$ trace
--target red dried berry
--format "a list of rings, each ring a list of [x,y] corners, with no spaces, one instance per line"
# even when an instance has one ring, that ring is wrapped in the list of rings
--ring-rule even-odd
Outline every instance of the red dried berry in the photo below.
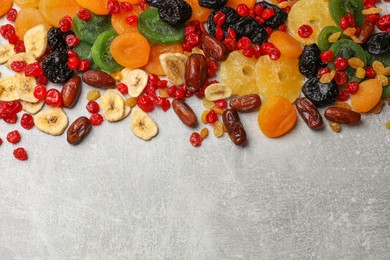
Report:
[[[334,63],[336,70],[342,71],[347,69],[348,65],[348,60],[346,58],[342,57],[337,57],[334,61]]]
[[[215,106],[218,108],[225,109],[227,106],[227,101],[223,99],[215,101]]]
[[[81,18],[79,19],[83,21],[87,21],[91,18],[91,14],[89,10],[85,9],[81,10],[80,10],[77,15],[79,16],[77,17]]]
[[[138,21],[138,17],[135,15],[130,15],[132,16],[128,16],[126,19],[126,23],[130,25],[136,24]]]
[[[180,87],[176,88],[175,94],[175,98],[179,99],[183,99],[185,96],[186,92],[184,88]]]
[[[76,35],[70,34],[66,36],[65,41],[68,46],[72,48],[78,45],[80,42],[79,38]]]
[[[76,57],[79,58],[78,54],[74,51],[71,49],[70,48],[67,52],[68,58]]]
[[[103,116],[100,114],[92,114],[90,117],[90,119],[91,125],[96,126],[98,126],[102,124],[104,120]]]
[[[17,17],[17,10],[13,8],[11,8],[7,13],[6,18],[8,21],[15,22],[15,21]]]
[[[171,86],[170,88],[169,86],[167,90],[169,97],[175,98],[176,96],[176,88],[177,90],[176,86]]]
[[[9,24],[6,24],[0,27],[0,33],[3,38],[8,40],[10,36],[16,35],[15,29],[13,25]]]
[[[218,114],[212,109],[207,113],[206,117],[206,121],[211,124],[214,124],[217,120],[218,122]]]
[[[285,24],[283,24],[279,26],[278,29],[280,31],[286,32],[287,30],[287,25]]]
[[[15,44],[14,46],[14,50],[16,53],[25,52],[25,47],[24,42],[23,40],[18,40]]]
[[[27,64],[26,61],[13,61],[10,65],[11,69],[16,72],[23,72],[26,68]]]
[[[43,75],[43,71],[41,66],[39,62],[35,62],[27,65],[25,69],[25,75],[27,76],[38,77]]]
[[[193,132],[190,137],[189,140],[191,144],[195,147],[197,147],[201,145],[202,141],[201,135],[199,133],[195,132]]]
[[[21,147],[16,149],[13,152],[14,157],[19,160],[23,161],[28,159],[28,155],[25,149]]]
[[[161,107],[163,110],[165,112],[170,109],[171,105],[170,101],[168,99],[164,98]]]
[[[78,70],[81,71],[87,71],[90,67],[90,61],[87,59],[82,59],[81,61],[80,59]]]
[[[0,147],[2,145],[3,141],[0,137]]]
[[[347,90],[343,89],[342,88],[339,92],[337,99],[340,101],[347,101],[349,98],[349,94]]]
[[[30,114],[24,113],[22,116],[21,121],[21,125],[24,129],[28,130],[32,128],[33,128],[34,124],[34,120],[32,116]]]
[[[328,63],[332,61],[334,57],[334,55],[332,51],[333,50],[327,50],[329,51],[322,52],[320,55],[320,57],[323,63]]]
[[[246,50],[251,48],[251,43],[252,43],[250,39],[246,37],[242,37],[237,43],[237,47],[242,50]]]
[[[156,84],[158,89],[163,89],[167,88],[168,82],[167,80],[161,80]]]
[[[127,85],[123,83],[118,83],[120,84],[116,84],[118,85],[116,86],[119,92],[124,95],[128,93],[128,87]]]
[[[126,12],[129,12],[133,10],[132,4],[128,2],[120,2],[120,9]]]
[[[298,35],[302,38],[308,38],[312,35],[313,31],[312,27],[309,25],[303,25],[299,27],[298,31]]]
[[[217,12],[216,12],[213,18],[213,22],[218,26],[218,25],[220,26],[224,24],[226,20],[226,16],[223,12],[219,11]]]
[[[346,30],[349,26],[349,21],[347,17],[345,16],[344,16],[340,18],[340,27],[344,30]]]
[[[228,38],[229,37],[225,38],[222,42],[228,50],[229,51],[233,51],[237,48],[237,44],[235,40],[236,39]]]
[[[59,22],[59,25],[60,29],[62,32],[66,32],[70,30],[72,27],[72,18],[69,16],[68,15],[64,16]]]
[[[242,52],[245,57],[252,58],[254,56],[255,52],[254,48],[251,48],[243,50],[243,52]]]
[[[48,82],[48,78],[44,75],[42,75],[37,78],[37,83],[42,85],[46,85]]]
[[[12,131],[8,133],[6,138],[9,143],[15,144],[19,142],[21,138],[21,136],[18,130],[13,130],[15,131]]]
[[[351,81],[353,82],[349,82],[346,86],[346,90],[351,94],[356,94],[359,89],[359,83],[355,81]]]
[[[326,68],[320,68],[318,71],[317,75],[320,77],[325,74],[328,73],[332,72],[331,71],[329,67],[324,67]]]
[[[207,63],[207,77],[210,78],[215,77],[218,69],[218,65],[219,65],[217,61],[213,60],[209,60]]]
[[[348,80],[348,78],[345,72],[339,71],[337,72],[336,73],[334,78],[337,85],[341,85],[345,84]]]
[[[46,87],[43,85],[37,85],[34,89],[33,96],[34,94],[34,97],[40,100],[44,100],[46,97]]]
[[[145,112],[150,112],[154,110],[154,105],[150,97],[149,96],[141,95],[137,100],[137,105]]]
[[[118,1],[114,0],[108,0],[107,7],[109,15],[110,14],[118,14],[120,11],[120,5]]]
[[[224,36],[224,32],[221,26],[217,26],[215,30],[216,37],[218,40],[222,40]]]
[[[77,57],[71,57],[69,58],[68,59],[67,64],[70,69],[73,70],[77,69],[79,67],[80,61]]]
[[[370,78],[375,78],[376,74],[375,70],[370,66],[367,66],[366,69],[365,77]]]
[[[249,11],[249,9],[247,5],[243,3],[244,4],[239,4],[236,8],[237,13],[241,16],[243,16],[243,17],[248,15]]]
[[[254,10],[254,14],[260,16],[264,9],[264,6],[262,5],[255,5],[254,9],[252,10]]]
[[[62,97],[60,92],[56,89],[51,89],[47,91],[46,100],[46,104],[51,106],[58,107],[62,106]]]
[[[92,114],[95,114],[99,112],[100,110],[99,104],[95,101],[89,101],[86,106],[87,111]]]
[[[271,8],[267,8],[263,10],[260,16],[263,20],[267,20],[274,16],[275,16],[275,11]]]

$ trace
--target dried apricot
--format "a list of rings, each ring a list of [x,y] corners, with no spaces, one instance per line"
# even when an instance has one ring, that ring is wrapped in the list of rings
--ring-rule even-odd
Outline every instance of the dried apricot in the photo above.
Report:
[[[143,66],[147,64],[149,59],[150,51],[150,47],[149,43],[145,37],[138,33],[124,33],[116,37],[112,42],[110,47],[110,51],[112,55],[116,62],[125,67],[130,68],[138,68]]]
[[[227,4],[225,5],[231,7],[235,9],[236,9],[236,7],[240,4],[246,4],[251,10],[254,7],[256,0],[229,0]]]
[[[185,0],[192,8],[192,18],[191,16],[190,20],[197,20],[201,22],[206,22],[208,19],[209,14],[212,12],[212,9],[210,9],[203,7],[200,6],[198,0]]]
[[[0,17],[6,14],[12,6],[13,1],[11,0],[1,0],[0,3]]]
[[[258,123],[261,130],[266,136],[271,137],[278,137],[283,135],[292,129],[296,122],[297,115],[293,105],[291,104],[289,100],[281,96],[275,96],[267,99],[263,104],[260,109],[258,119]]]
[[[45,21],[54,26],[58,27],[59,23],[59,22],[63,17],[67,15],[71,17],[74,17],[81,9],[79,5],[77,4],[75,0],[40,0],[39,7],[39,9]]]
[[[30,7],[33,8],[37,8],[39,5],[40,0],[14,0],[13,2],[19,6],[19,7],[24,8]]]
[[[93,0],[95,1],[87,0],[76,0],[77,3],[82,7],[91,11],[96,14],[101,15],[107,15],[108,13],[108,12],[107,6],[108,0]]]
[[[133,7],[132,11],[128,12],[126,12],[122,10],[117,14],[113,14],[111,17],[111,22],[112,26],[114,29],[118,34],[134,32],[138,32],[138,28],[137,23],[131,24],[127,24],[126,19],[130,16],[138,16],[142,11],[142,9],[137,5],[133,5]]]
[[[364,81],[359,84],[359,89],[357,93],[351,96],[351,105],[353,109],[354,110],[358,112],[363,112],[362,113],[370,111],[379,101],[382,95],[383,88],[381,82],[375,79],[371,79]]]
[[[128,2],[134,5],[139,3],[141,1],[139,0],[119,0],[119,2]]]
[[[22,8],[18,13],[17,17],[15,21],[15,29],[17,36],[21,39],[23,39],[25,32],[31,28],[32,28],[43,23],[48,31],[50,28],[50,24],[46,23],[38,9],[32,8]]]
[[[289,34],[282,31],[276,31],[271,34],[270,38],[270,42],[271,42],[280,50],[281,54],[291,58],[298,58],[302,52],[302,48],[299,42]]]
[[[155,44],[150,47],[150,51],[149,60],[147,64],[145,65],[144,70],[150,73],[160,76],[164,76],[166,74],[165,73],[161,65],[159,57],[160,57],[160,54],[171,52],[172,53],[183,53],[183,49],[181,45],[182,44]]]

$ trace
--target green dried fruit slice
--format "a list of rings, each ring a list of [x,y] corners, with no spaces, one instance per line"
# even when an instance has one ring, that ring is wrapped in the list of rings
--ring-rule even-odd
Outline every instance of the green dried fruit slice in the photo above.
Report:
[[[111,43],[118,34],[113,30],[109,30],[100,34],[97,38],[95,42],[92,47],[92,57],[96,65],[96,66],[105,71],[110,72],[118,71],[122,69],[123,67],[116,62],[111,54],[110,49],[110,47]]]

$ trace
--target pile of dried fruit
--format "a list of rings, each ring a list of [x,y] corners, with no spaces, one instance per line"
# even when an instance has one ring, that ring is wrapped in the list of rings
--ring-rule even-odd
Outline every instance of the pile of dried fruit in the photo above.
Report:
[[[279,0],[270,2],[250,0],[98,0],[3,0],[0,8],[0,16],[6,16],[7,22],[0,27],[0,35],[9,43],[0,45],[0,62],[16,74],[0,78],[0,117],[5,123],[16,124],[19,113],[24,110],[20,123],[23,128],[30,129],[35,126],[42,132],[52,135],[62,135],[67,129],[67,141],[71,144],[80,143],[90,132],[93,126],[101,125],[103,121],[116,122],[130,116],[130,130],[139,138],[149,140],[158,134],[158,126],[148,114],[158,106],[164,111],[172,109],[184,124],[191,128],[198,126],[198,117],[203,124],[211,126],[216,137],[221,137],[226,131],[234,144],[243,146],[248,140],[238,114],[259,110],[258,123],[261,131],[268,137],[279,137],[290,131],[296,123],[297,111],[311,129],[323,128],[323,118],[316,107],[330,106],[323,111],[333,131],[341,131],[340,123],[354,125],[360,122],[362,113],[372,111],[379,113],[385,101],[390,95],[390,14],[383,14],[382,9],[377,7],[379,0]],[[77,106],[83,85],[91,86],[86,97],[89,101],[86,107],[91,117],[81,116],[69,125],[66,110]],[[193,132],[189,139],[193,146],[199,146],[209,133],[209,128],[205,127],[199,132]],[[197,116],[185,100],[193,96],[201,99],[205,110]],[[5,139],[15,145],[21,138],[19,131],[11,131]],[[17,159],[25,160],[29,157],[23,148],[16,148],[13,153]]]

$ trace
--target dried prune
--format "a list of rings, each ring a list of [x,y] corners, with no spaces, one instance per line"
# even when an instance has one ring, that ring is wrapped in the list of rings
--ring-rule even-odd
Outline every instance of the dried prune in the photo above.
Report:
[[[235,29],[237,40],[245,36],[251,39],[252,43],[257,44],[263,44],[268,39],[268,35],[265,29],[253,18],[249,16],[245,17],[241,17],[236,23],[231,25],[231,28]]]
[[[75,34],[71,31],[63,32],[59,29],[61,28],[53,27],[48,31],[48,35],[47,41],[49,46],[53,51],[62,52],[67,52],[69,48],[69,46],[67,45],[65,40],[68,35],[73,35]]]
[[[45,58],[42,63],[42,68],[45,75],[51,82],[56,83],[60,83],[62,84],[66,82],[72,77],[74,72],[67,66],[68,57],[67,53],[59,52],[52,52],[52,53],[45,57]]]
[[[158,11],[161,20],[173,26],[181,25],[191,18],[192,14],[192,9],[190,5],[183,0],[167,0],[159,4]]]
[[[217,12],[221,12],[225,14],[226,20],[225,18],[225,23],[223,23],[221,27],[224,32],[226,38],[227,34],[228,27],[236,23],[240,20],[241,16],[232,8],[225,6],[220,9],[214,11],[209,15],[207,23],[207,29],[209,33],[210,34],[214,36],[215,36],[216,23],[214,23],[213,18]]]
[[[163,5],[164,1],[158,0],[146,0],[146,3],[150,6],[158,8]]]
[[[260,5],[264,7],[264,9],[269,8],[273,9],[273,10],[275,13],[275,15],[264,21],[263,26],[273,28],[271,29],[275,29],[286,22],[288,14],[282,10],[282,9],[277,6],[264,1],[262,2],[260,2],[255,5]]]
[[[199,5],[206,8],[213,9],[217,9],[222,7],[226,5],[228,1],[229,0],[198,0]]]
[[[367,41],[366,47],[367,51],[371,54],[390,54],[390,33],[386,32],[382,32],[374,35]]]
[[[333,103],[336,99],[338,95],[339,89],[336,83],[333,81],[329,83],[321,83],[319,77],[314,77],[307,80],[302,89],[302,92],[305,96],[307,98],[317,106],[324,106]]]
[[[305,46],[299,58],[299,70],[301,74],[308,78],[316,77],[318,70],[319,69],[326,66],[321,60],[320,56],[321,52],[318,46],[314,43],[315,44],[307,45]]]

